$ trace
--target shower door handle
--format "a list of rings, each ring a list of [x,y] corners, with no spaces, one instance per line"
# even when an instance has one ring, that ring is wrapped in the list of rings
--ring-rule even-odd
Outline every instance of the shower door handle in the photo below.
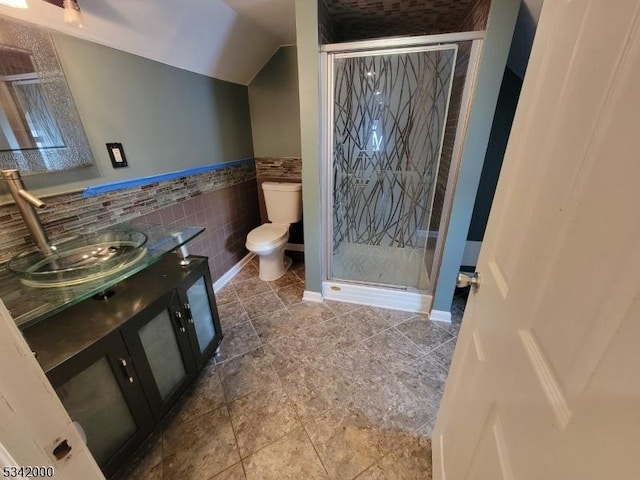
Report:
[[[471,276],[463,273],[459,273],[457,279],[456,286],[459,288],[464,288],[468,286],[471,286],[474,293],[478,291],[480,286],[480,275],[476,272]]]

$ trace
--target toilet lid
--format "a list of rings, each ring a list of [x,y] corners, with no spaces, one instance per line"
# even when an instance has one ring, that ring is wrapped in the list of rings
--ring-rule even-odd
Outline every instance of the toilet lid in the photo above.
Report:
[[[288,233],[288,225],[268,223],[260,226],[252,230],[247,237],[247,241],[256,245],[269,244],[276,242],[285,238]]]

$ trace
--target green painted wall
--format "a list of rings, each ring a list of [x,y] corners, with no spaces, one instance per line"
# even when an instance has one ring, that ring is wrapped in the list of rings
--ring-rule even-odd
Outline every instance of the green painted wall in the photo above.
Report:
[[[300,157],[301,153],[300,128],[300,108],[297,63],[297,51],[295,46],[289,46],[280,48],[261,70],[250,84],[248,90],[253,138],[254,153],[256,157]]]
[[[64,192],[92,185],[180,170],[192,167],[230,161],[253,156],[252,137],[247,87],[193,73],[120,51],[54,32],[53,38],[96,162],[96,166],[60,172],[30,175],[25,180],[26,186],[41,195]],[[108,142],[122,142],[130,168],[113,170],[105,145]]]
[[[446,312],[450,311],[457,276],[464,251],[473,209],[484,160],[499,92],[520,3],[520,0],[492,0],[482,55],[479,67],[476,88],[456,187],[449,227],[444,247],[442,262],[432,309]]]
[[[296,0],[295,6],[296,18],[298,69],[299,87],[302,166],[305,261],[306,282],[304,290],[320,293],[322,285],[322,271],[321,267],[322,251],[322,232],[321,225],[322,211],[320,191],[319,125],[320,119],[319,60],[318,31],[318,11],[317,0]]]

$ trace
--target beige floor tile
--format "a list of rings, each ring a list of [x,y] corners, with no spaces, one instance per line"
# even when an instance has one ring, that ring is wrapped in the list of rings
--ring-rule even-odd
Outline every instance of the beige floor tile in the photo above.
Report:
[[[426,352],[430,351],[448,341],[452,339],[452,335],[436,325],[436,323],[423,316],[416,316],[394,327],[401,332]]]
[[[294,405],[288,398],[283,388],[278,384],[272,384],[245,396],[239,398],[229,404],[229,410],[240,453],[243,458],[283,436],[301,425],[296,413]]]
[[[430,480],[432,476],[431,447],[431,442],[426,438],[414,435],[403,435],[404,438],[395,442],[395,448],[387,455],[376,464],[358,477],[358,480]]]
[[[449,367],[450,368],[452,359],[456,345],[456,339],[454,338],[435,349],[428,354],[437,360],[448,372]]]
[[[185,422],[180,416],[175,416],[170,419],[165,427],[163,434],[163,480],[177,480],[201,478],[209,478],[236,463],[240,460],[228,412],[226,406]]]
[[[257,262],[251,261],[245,265],[242,269],[231,281],[232,285],[233,284],[239,283],[249,279],[258,278],[258,266]]]
[[[239,462],[226,470],[214,476],[211,480],[246,480],[242,464]]]
[[[233,326],[223,331],[224,337],[220,345],[219,350],[215,357],[216,363],[220,363],[258,348],[262,345],[259,338],[256,333],[251,322],[247,321]]]
[[[303,301],[302,299],[304,291],[304,283],[299,281],[298,282],[284,287],[278,288],[275,291],[278,296],[285,306],[289,306]]]
[[[339,318],[351,332],[355,334],[359,341],[365,340],[370,337],[386,329],[390,328],[389,324],[367,307],[363,307],[351,311],[340,316]]]
[[[252,319],[252,323],[259,337],[264,344],[271,343],[287,336],[295,335],[304,329],[308,325],[300,322],[291,315],[288,310],[283,309],[264,315]]]
[[[305,367],[294,370],[281,378],[281,382],[288,396],[294,404],[299,418],[304,423],[310,421],[338,404],[340,397],[343,393],[342,386],[313,368]]]
[[[229,328],[240,323],[247,322],[249,318],[240,301],[235,301],[219,305],[217,307],[223,333]]]
[[[396,325],[405,321],[415,316],[417,313],[389,309],[377,307],[368,307],[391,325]]]
[[[329,478],[315,451],[315,450],[304,429],[300,428],[291,432],[284,437],[251,455],[243,460],[245,468],[247,480],[325,480]]]
[[[278,279],[273,281],[268,282],[271,287],[275,290],[279,288],[300,282],[299,277],[290,269],[285,271],[284,275]]]
[[[215,366],[209,366],[203,370],[194,386],[186,392],[179,404],[180,415],[183,420],[188,420],[224,406],[226,402],[221,382]]]
[[[268,359],[262,347],[217,365],[225,396],[228,403],[232,402],[238,398],[270,385],[277,384],[279,380],[276,372]]]
[[[114,476],[114,480],[162,480],[162,434],[161,429],[153,434],[142,446],[135,454],[133,458]]]
[[[317,303],[304,301],[290,306],[289,305],[288,309],[294,318],[301,322],[309,324],[315,324],[320,323],[334,317],[335,315],[328,306],[322,303]]]
[[[224,304],[234,302],[240,300],[236,293],[232,285],[228,284],[219,291],[215,293],[215,297],[217,306],[219,307]]]
[[[389,368],[394,369],[410,364],[425,354],[419,347],[397,331],[392,330],[386,330],[364,341],[362,344],[367,348],[378,358],[384,362]]]
[[[352,411],[342,408],[334,408],[304,426],[307,432],[331,478],[335,480],[349,480],[354,478],[386,454],[388,440],[384,430],[371,422],[361,413]]]
[[[283,304],[273,290],[245,299],[240,299],[250,319],[270,313],[284,308]]]
[[[324,303],[337,315],[341,315],[362,307],[362,305],[350,303],[331,300],[325,300]]]
[[[255,277],[238,282],[234,282],[233,286],[239,298],[243,299],[247,299],[254,296],[258,294],[272,291],[272,290],[268,283]]]

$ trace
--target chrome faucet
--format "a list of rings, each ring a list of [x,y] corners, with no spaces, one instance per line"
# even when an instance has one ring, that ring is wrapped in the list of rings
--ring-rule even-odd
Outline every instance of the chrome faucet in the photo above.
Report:
[[[2,177],[6,182],[10,192],[22,216],[23,220],[38,248],[45,256],[53,255],[55,251],[51,244],[34,207],[41,209],[47,206],[41,200],[26,190],[21,178],[19,171],[15,169],[10,169],[6,170],[1,170]]]

